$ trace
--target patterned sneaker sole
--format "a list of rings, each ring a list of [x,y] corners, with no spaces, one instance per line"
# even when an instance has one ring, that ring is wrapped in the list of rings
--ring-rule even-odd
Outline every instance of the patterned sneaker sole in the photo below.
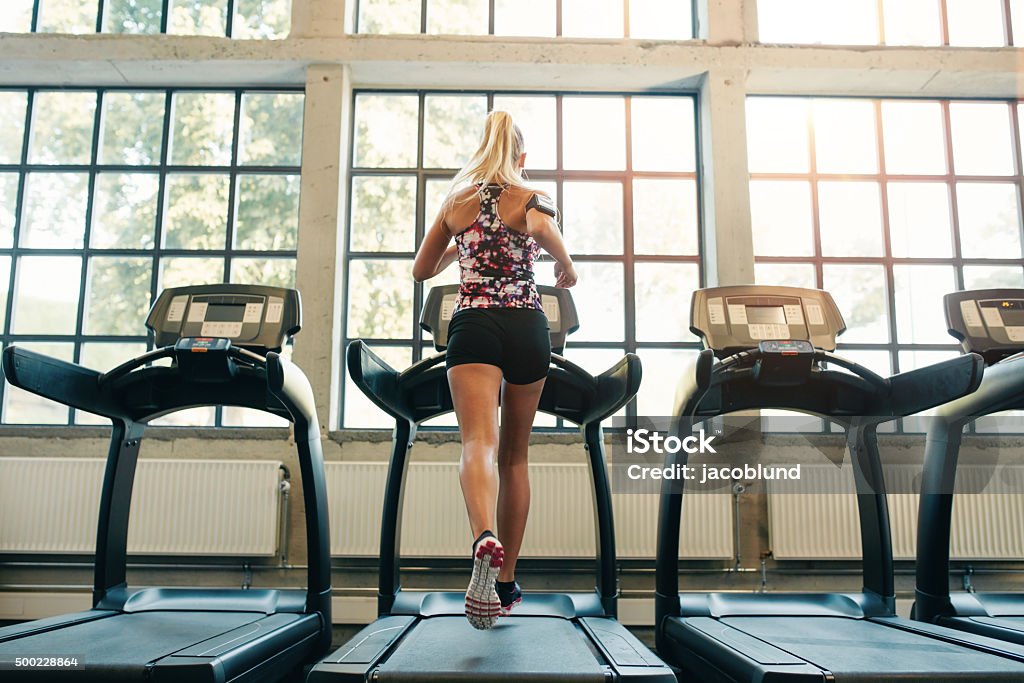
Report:
[[[489,538],[478,545],[474,558],[472,577],[465,596],[465,611],[467,619],[474,628],[484,630],[492,628],[495,624],[501,611],[501,604],[494,587],[498,574],[503,562],[503,548],[496,539]]]

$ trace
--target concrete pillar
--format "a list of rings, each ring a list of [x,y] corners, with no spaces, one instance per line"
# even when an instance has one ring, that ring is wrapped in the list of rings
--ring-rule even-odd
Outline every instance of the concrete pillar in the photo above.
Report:
[[[351,26],[351,22],[347,21],[347,17],[355,5],[355,0],[293,0],[291,28],[290,37],[343,37],[347,27]]]
[[[304,331],[295,338],[294,360],[300,367],[317,370],[310,376],[322,432],[337,428],[339,415],[338,390],[343,360],[336,341],[342,338],[341,323],[346,304],[343,262],[351,98],[351,84],[348,67],[336,65],[312,65],[307,69],[303,135],[302,169],[298,235],[296,284],[303,297]]]
[[[712,45],[736,45],[758,42],[757,23],[757,0],[698,0],[696,7],[697,11],[697,36]]]
[[[709,286],[753,283],[754,268],[746,137],[745,105],[746,91],[744,70],[735,69],[712,69],[705,75],[700,92],[701,138],[703,163],[702,190],[706,279]]]

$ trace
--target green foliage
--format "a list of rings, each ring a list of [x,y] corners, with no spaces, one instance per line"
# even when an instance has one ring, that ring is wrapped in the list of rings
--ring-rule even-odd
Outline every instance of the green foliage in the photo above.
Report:
[[[176,165],[216,165],[225,166],[230,164],[234,114],[234,95],[230,93],[180,92],[173,95],[173,113],[170,163]]]
[[[287,37],[290,30],[291,20],[291,0],[235,0],[236,14],[233,24],[233,37],[247,39],[275,39]]]
[[[161,92],[109,92],[103,96],[103,112],[102,135],[100,147],[100,162],[105,164],[154,165],[160,162],[166,95]]]
[[[229,179],[227,175],[176,174],[168,177],[164,230],[164,246],[168,248],[191,249],[222,249],[226,247],[226,237]]]
[[[168,33],[190,35],[199,35],[222,36],[226,35],[226,22],[227,0],[171,0],[170,17],[168,24]]]
[[[351,261],[349,274],[348,321],[348,337],[353,338],[361,337],[378,338],[410,338],[412,333],[413,309],[413,292],[410,260],[360,260]]]
[[[97,96],[95,92],[59,92],[45,91],[37,93],[34,99],[29,161],[33,163],[48,164],[86,164],[90,162],[96,102]]]
[[[304,95],[300,93],[247,93],[242,99],[239,163],[246,164],[298,166],[301,161],[303,111]]]
[[[144,324],[149,305],[152,265],[152,258],[96,257],[90,259],[86,302],[87,310],[84,333],[106,335],[140,335],[144,330]]]
[[[159,176],[154,173],[122,174],[115,173],[99,173],[96,178],[90,246],[94,248],[117,248],[150,249],[155,245],[155,229],[159,183]]]
[[[239,178],[237,192],[238,200],[234,238],[235,248],[250,250],[295,250],[298,221],[300,177],[296,175],[246,175]]]
[[[361,33],[420,33],[421,17],[421,0],[360,0],[359,7],[359,29]]]
[[[27,95],[23,92],[0,92],[0,163],[20,163],[21,157],[26,111]]]
[[[416,176],[362,176],[353,178],[351,233],[351,250],[356,251],[411,251],[413,247],[413,238],[415,223]]]
[[[138,34],[148,34],[159,33],[161,24],[162,6],[162,0],[106,0],[105,9],[104,31],[115,33]]]

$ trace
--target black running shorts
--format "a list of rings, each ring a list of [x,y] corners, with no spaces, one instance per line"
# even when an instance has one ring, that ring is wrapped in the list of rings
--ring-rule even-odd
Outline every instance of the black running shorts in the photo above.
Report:
[[[449,325],[446,358],[446,368],[469,363],[482,363],[497,366],[502,370],[505,381],[511,384],[529,384],[547,376],[551,351],[547,317],[542,310],[530,308],[469,308],[456,311]]]

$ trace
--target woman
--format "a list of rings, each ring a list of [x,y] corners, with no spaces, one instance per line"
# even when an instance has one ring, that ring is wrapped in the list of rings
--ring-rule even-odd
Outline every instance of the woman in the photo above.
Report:
[[[412,269],[417,282],[432,278],[458,259],[462,281],[449,330],[446,365],[449,384],[462,439],[460,479],[473,536],[473,574],[465,598],[466,616],[475,629],[491,629],[500,613],[508,613],[522,597],[514,576],[530,503],[527,463],[529,437],[550,361],[548,327],[533,277],[533,262],[541,247],[555,258],[556,287],[572,287],[578,278],[555,221],[554,205],[547,196],[525,187],[522,172],[526,157],[522,135],[507,111],[493,111],[487,116],[480,146],[452,183],[454,188],[422,241]],[[500,395],[501,429],[497,422]]]

